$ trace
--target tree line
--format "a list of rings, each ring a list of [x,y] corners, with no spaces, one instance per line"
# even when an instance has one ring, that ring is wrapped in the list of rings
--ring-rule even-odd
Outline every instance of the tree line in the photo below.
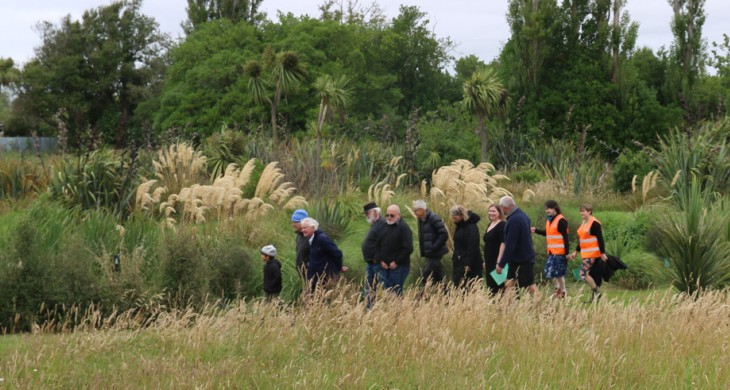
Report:
[[[398,15],[388,20],[376,4],[365,8],[355,1],[325,0],[317,17],[280,13],[271,19],[259,11],[262,0],[187,0],[188,20],[184,22],[185,37],[178,42],[161,33],[156,20],[140,12],[142,0],[123,0],[86,11],[79,21],[66,17],[57,24],[42,22],[37,26],[42,39],[34,57],[19,69],[10,58],[0,60],[0,119],[7,135],[27,135],[34,131],[47,136],[63,133],[70,149],[86,149],[105,144],[117,147],[160,143],[167,137],[192,139],[209,136],[225,128],[270,136],[275,145],[280,137],[340,135],[403,142],[410,127],[458,138],[454,125],[478,131],[481,149],[466,157],[488,159],[487,129],[501,129],[532,139],[551,138],[576,140],[585,136],[607,156],[648,144],[675,127],[687,129],[704,120],[725,117],[730,89],[730,46],[727,39],[710,47],[702,35],[704,0],[671,0],[673,43],[656,51],[636,47],[638,25],[625,9],[627,0],[510,0],[507,17],[511,33],[498,58],[488,63],[472,54],[454,59],[451,39],[434,35],[427,15],[416,6],[401,6]],[[447,153],[434,145],[432,153]]]

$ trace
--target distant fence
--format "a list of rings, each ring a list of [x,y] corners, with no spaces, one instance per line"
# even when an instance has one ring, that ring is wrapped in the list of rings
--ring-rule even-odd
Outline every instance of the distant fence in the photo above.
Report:
[[[31,152],[35,153],[34,139],[31,137],[0,137],[0,152],[10,151],[19,152]],[[40,152],[55,152],[58,148],[58,141],[57,137],[39,137],[40,145]]]

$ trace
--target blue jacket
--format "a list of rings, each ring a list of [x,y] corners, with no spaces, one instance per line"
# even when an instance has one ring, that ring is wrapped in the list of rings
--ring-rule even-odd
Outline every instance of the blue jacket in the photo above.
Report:
[[[339,274],[343,264],[343,255],[341,251],[333,241],[321,230],[314,231],[314,238],[310,246],[309,261],[307,271],[307,278],[311,279],[316,275],[335,275]]]
[[[521,209],[517,208],[507,218],[505,229],[505,248],[502,259],[499,265],[502,269],[507,263],[524,264],[535,263],[535,254],[531,232],[531,223],[529,218]]]

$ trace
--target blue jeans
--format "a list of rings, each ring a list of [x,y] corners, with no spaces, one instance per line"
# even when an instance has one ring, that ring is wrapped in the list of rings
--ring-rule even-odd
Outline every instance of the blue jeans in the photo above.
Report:
[[[377,286],[381,281],[379,275],[381,268],[380,264],[372,264],[368,263],[366,267],[366,284],[363,291],[367,301],[367,308],[371,308],[375,294],[375,290]]]
[[[380,278],[383,283],[383,287],[387,289],[392,289],[397,295],[402,295],[403,290],[403,286],[406,280],[410,270],[410,266],[399,266],[393,270],[380,268]]]

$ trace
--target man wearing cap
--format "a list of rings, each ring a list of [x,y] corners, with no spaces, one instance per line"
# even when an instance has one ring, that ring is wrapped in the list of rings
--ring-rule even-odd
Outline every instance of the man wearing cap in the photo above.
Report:
[[[362,244],[362,250],[363,258],[366,263],[366,270],[367,274],[366,279],[365,293],[367,298],[367,306],[371,307],[372,298],[377,281],[377,276],[380,269],[380,265],[376,258],[378,247],[379,235],[386,222],[381,216],[381,209],[373,202],[365,205],[363,209],[366,219],[371,226]]]
[[[282,284],[281,263],[276,259],[277,251],[273,245],[266,245],[261,250],[261,257],[265,264],[263,271],[263,287],[267,301],[276,298],[282,290]]]
[[[378,236],[377,244],[378,248],[376,255],[376,259],[379,263],[381,267],[379,271],[380,279],[386,289],[392,289],[397,295],[402,295],[402,289],[410,270],[410,256],[413,251],[412,232],[407,223],[402,219],[399,206],[394,204],[387,207],[386,218],[386,222]]]
[[[448,233],[442,218],[427,208],[427,203],[423,200],[417,200],[413,202],[413,211],[417,218],[418,224],[418,235],[420,254],[426,261],[426,267],[423,272],[422,277],[422,282],[424,287],[430,277],[434,284],[441,282],[443,278],[442,258],[448,251],[447,245],[448,237]]]
[[[301,223],[302,219],[307,218],[309,213],[302,209],[296,209],[292,215],[291,219],[293,227],[297,236],[296,239],[296,268],[303,281],[306,277],[306,267],[309,260],[309,241],[302,235]]]

